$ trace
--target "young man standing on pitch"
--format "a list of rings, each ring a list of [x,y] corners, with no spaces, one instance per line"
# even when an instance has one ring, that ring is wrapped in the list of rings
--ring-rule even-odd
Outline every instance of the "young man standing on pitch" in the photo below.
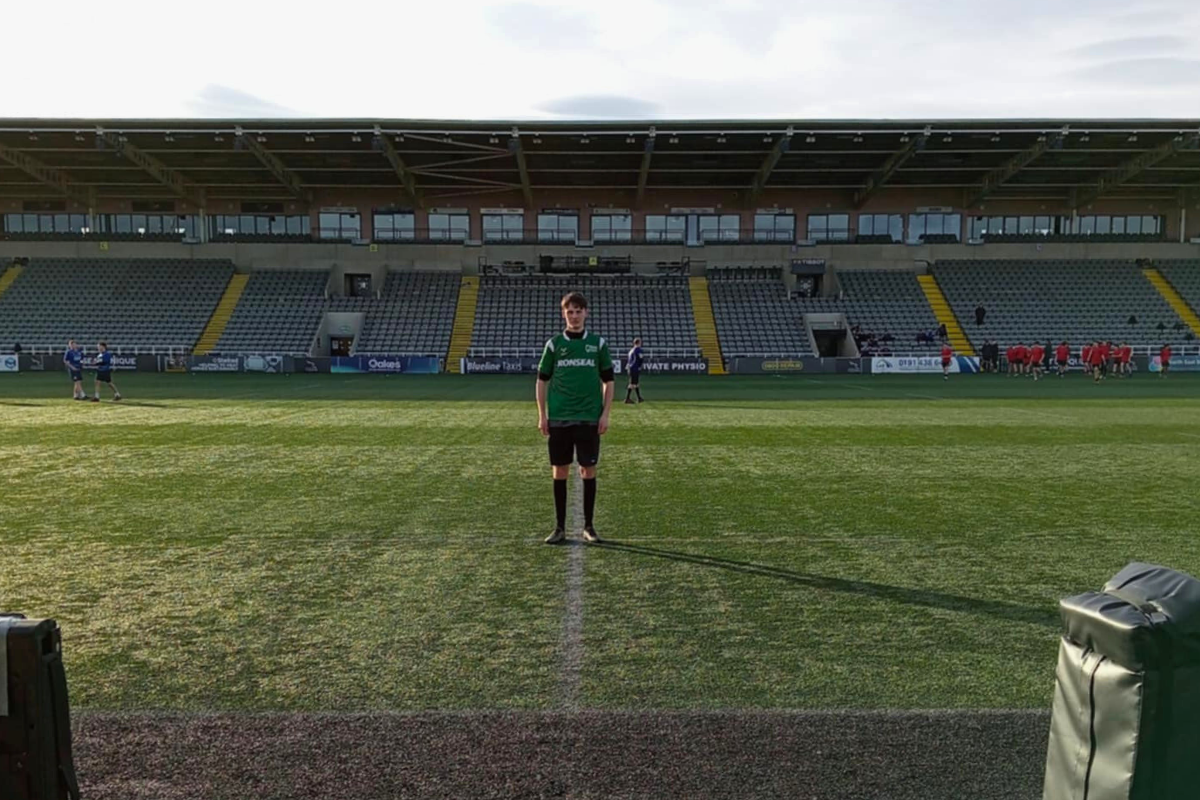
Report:
[[[120,401],[122,396],[112,380],[112,354],[108,352],[106,342],[102,341],[97,344],[98,351],[95,362],[97,370],[94,391],[93,402],[100,402],[100,384],[106,384],[113,391],[113,401]]]
[[[580,292],[569,292],[560,303],[566,329],[546,343],[539,365],[536,386],[539,431],[548,438],[548,446],[553,475],[556,522],[555,530],[544,540],[549,545],[565,540],[567,481],[572,461],[577,460],[583,485],[584,540],[592,543],[600,541],[593,524],[596,490],[596,466],[598,462],[601,436],[607,431],[614,392],[614,370],[610,351],[604,339],[584,328],[588,313],[586,298]]]
[[[624,402],[632,405],[631,393],[637,393],[637,403],[642,403],[643,399],[640,393],[639,381],[642,364],[641,338],[634,338],[633,346],[628,353],[627,362],[628,382],[626,396]]]
[[[953,350],[948,341],[944,342],[941,349],[941,363],[944,380],[948,380],[952,357],[953,357]]]
[[[1068,342],[1064,340],[1057,347],[1055,353],[1057,365],[1057,371],[1058,377],[1062,378],[1069,364],[1070,350]]]
[[[1044,347],[1034,339],[1034,344],[1030,347],[1028,360],[1029,366],[1029,370],[1033,377],[1034,381],[1039,380],[1042,370],[1042,365],[1045,352]]]
[[[83,376],[82,353],[74,339],[68,341],[68,346],[62,358],[73,384],[73,400],[87,400],[86,393],[83,387]]]

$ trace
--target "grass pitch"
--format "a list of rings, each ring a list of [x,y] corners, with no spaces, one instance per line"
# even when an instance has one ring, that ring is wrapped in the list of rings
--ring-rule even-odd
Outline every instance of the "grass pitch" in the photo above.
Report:
[[[1058,629],[1056,600],[1098,585],[1131,559],[1154,561],[1199,574],[1200,376],[1146,377],[1098,385],[1074,375],[1036,383],[999,377],[648,378],[645,406],[616,406],[602,453],[596,526],[611,544],[585,550],[579,704],[591,708],[1049,708]],[[279,710],[558,709],[569,549],[541,545],[553,519],[545,444],[536,430],[531,377],[118,375],[127,403],[73,404],[65,375],[0,376],[0,608],[60,620],[74,707],[95,710]]]

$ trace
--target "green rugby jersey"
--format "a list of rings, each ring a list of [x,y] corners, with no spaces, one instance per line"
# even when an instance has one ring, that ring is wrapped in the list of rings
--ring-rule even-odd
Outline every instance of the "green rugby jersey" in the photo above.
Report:
[[[550,377],[547,395],[547,415],[550,422],[574,422],[597,423],[603,411],[601,372],[614,368],[607,342],[598,335],[585,331],[579,339],[569,338],[565,332],[558,334],[546,343],[538,368],[539,372]]]

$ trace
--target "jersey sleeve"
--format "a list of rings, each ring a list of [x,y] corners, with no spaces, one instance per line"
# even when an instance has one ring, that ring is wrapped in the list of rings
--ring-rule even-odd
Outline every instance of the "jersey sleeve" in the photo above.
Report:
[[[611,354],[606,340],[601,339],[599,344],[598,361],[598,368],[603,373],[612,371],[614,367]]]
[[[549,339],[545,346],[540,360],[538,366],[538,371],[541,375],[552,376],[554,371],[556,356],[554,345],[554,339]]]

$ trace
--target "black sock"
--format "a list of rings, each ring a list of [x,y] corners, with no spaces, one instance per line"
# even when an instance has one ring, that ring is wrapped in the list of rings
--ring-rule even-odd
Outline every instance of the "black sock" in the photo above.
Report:
[[[585,526],[592,526],[593,522],[596,494],[596,478],[582,480],[584,491],[584,508]]]
[[[625,399],[626,401],[630,400],[630,397],[633,390],[631,388],[627,388]]]
[[[635,389],[639,402],[643,399],[640,391],[640,387],[639,387]]]
[[[556,528],[565,528],[566,505],[567,499],[567,479],[554,479],[554,494],[556,514]]]

